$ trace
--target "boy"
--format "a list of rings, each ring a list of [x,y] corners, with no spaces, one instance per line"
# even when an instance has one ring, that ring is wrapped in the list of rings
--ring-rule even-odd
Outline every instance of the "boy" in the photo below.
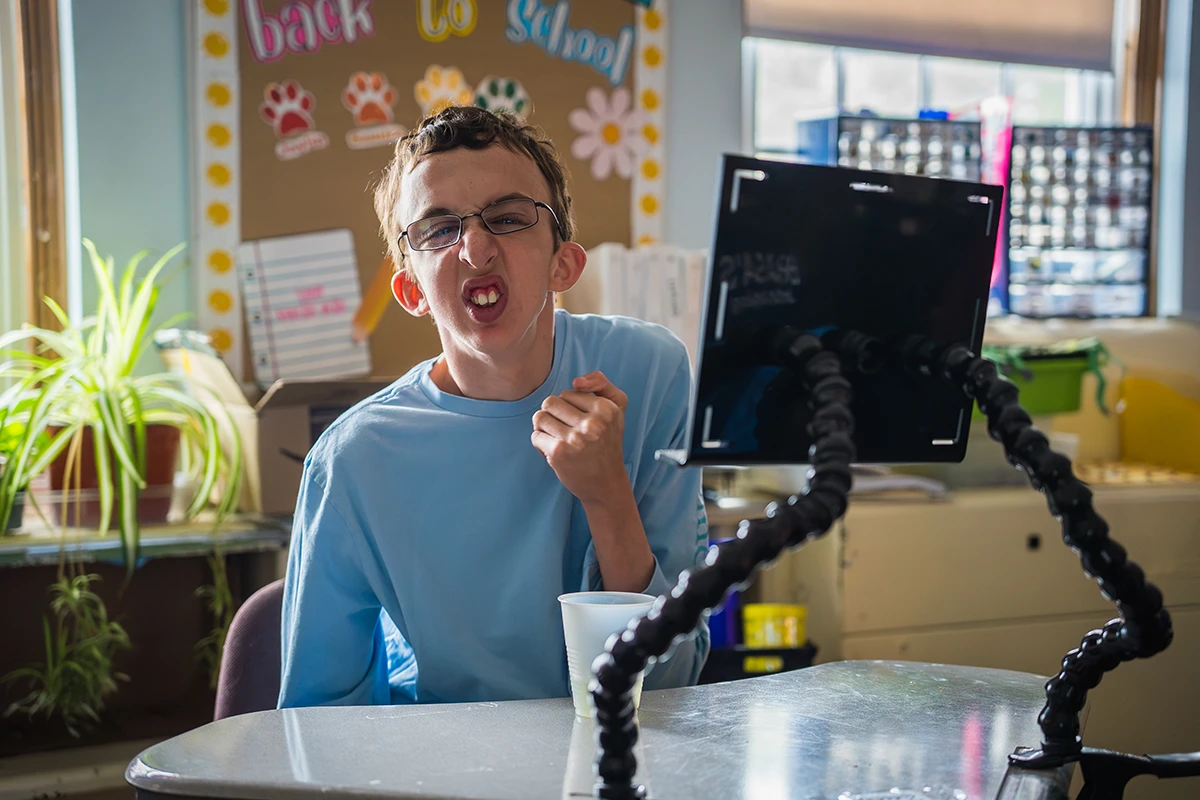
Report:
[[[691,369],[684,346],[665,329],[629,319],[571,315],[554,309],[554,296],[579,280],[587,255],[577,243],[564,170],[551,143],[514,118],[460,106],[436,114],[402,139],[376,193],[376,208],[394,264],[393,292],[404,310],[435,322],[444,351],[339,418],[308,455],[296,510],[283,604],[283,666],[279,706],[489,701],[570,695],[558,594],[599,589],[664,594],[703,554],[708,540],[698,473],[655,461],[655,450],[684,446]],[[709,647],[706,628],[646,673],[646,689],[695,684]]]

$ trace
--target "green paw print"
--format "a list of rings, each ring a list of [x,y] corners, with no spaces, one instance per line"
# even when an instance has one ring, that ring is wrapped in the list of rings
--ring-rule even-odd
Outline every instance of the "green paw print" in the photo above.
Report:
[[[507,111],[523,118],[531,108],[531,101],[523,86],[516,79],[492,76],[487,76],[476,88],[475,105],[491,111]]]

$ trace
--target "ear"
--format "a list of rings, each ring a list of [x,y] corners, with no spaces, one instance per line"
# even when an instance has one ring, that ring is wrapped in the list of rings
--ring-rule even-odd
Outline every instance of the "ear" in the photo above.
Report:
[[[391,283],[393,295],[401,306],[412,315],[418,317],[427,315],[430,311],[429,305],[422,291],[417,283],[407,270],[400,270],[393,275]]]
[[[552,260],[549,290],[555,292],[564,292],[572,288],[580,278],[586,265],[587,257],[585,249],[576,242],[569,241],[561,243]]]

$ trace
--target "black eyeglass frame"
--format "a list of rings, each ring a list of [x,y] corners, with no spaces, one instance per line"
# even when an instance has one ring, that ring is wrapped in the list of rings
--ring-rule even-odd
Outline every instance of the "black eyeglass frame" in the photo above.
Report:
[[[505,199],[496,201],[483,208],[478,212],[466,215],[460,215],[449,213],[431,215],[408,224],[398,237],[398,243],[402,243],[405,238],[409,238],[409,248],[415,252],[429,252],[452,247],[460,242],[465,228],[465,220],[478,216],[485,228],[493,235],[501,236],[528,230],[536,226],[540,220],[540,212],[536,210],[543,207],[550,213],[555,225],[555,232],[561,240],[566,241],[561,224],[553,208],[548,204],[525,197],[510,197]],[[535,210],[535,221],[528,226],[502,231],[494,231],[483,216],[487,210],[496,206],[516,201],[525,201],[533,203]],[[429,220],[457,218],[459,222],[458,235],[453,242],[435,247],[423,248],[416,247],[408,230],[413,226]]]

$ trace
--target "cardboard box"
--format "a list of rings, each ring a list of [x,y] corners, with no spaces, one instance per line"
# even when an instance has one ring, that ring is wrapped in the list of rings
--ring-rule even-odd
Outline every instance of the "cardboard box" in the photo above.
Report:
[[[339,416],[354,405],[390,384],[391,379],[315,380],[279,380],[262,393],[255,390],[244,391],[217,355],[185,344],[167,345],[159,342],[160,354],[170,369],[189,378],[193,395],[212,410],[217,419],[221,441],[228,449],[236,432],[242,442],[245,471],[239,507],[244,512],[285,515],[293,513],[303,470],[303,461],[320,434]]]

